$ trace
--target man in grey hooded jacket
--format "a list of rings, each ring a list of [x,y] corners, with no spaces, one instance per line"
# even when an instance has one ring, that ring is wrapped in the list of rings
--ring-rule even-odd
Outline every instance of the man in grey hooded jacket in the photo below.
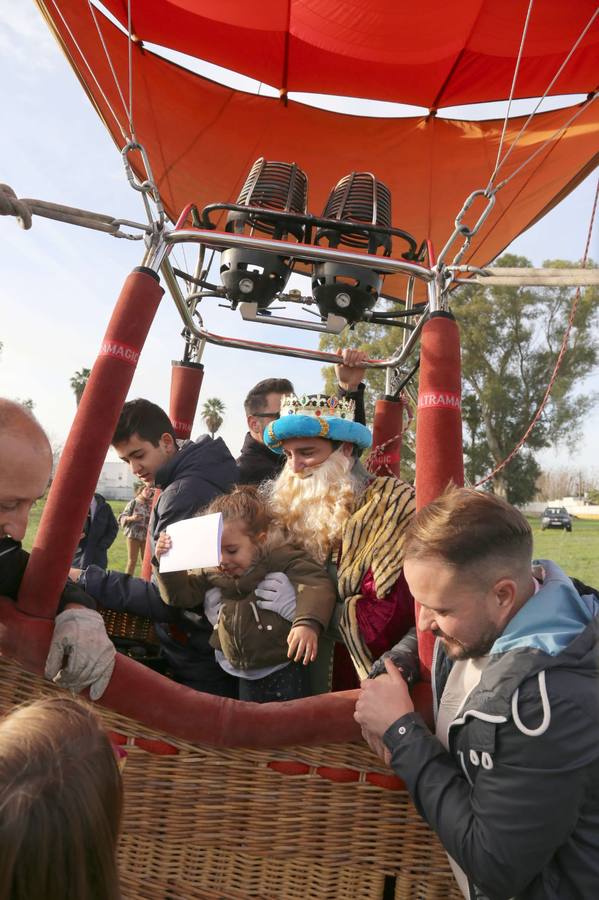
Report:
[[[432,667],[435,733],[431,733],[413,707],[401,669],[410,676],[415,661],[408,642],[396,646],[385,663],[386,673],[364,683],[355,715],[366,738],[406,784],[418,810],[442,841],[465,897],[480,900],[584,900],[598,895],[599,877],[599,603],[594,593],[579,594],[571,580],[554,564],[545,560],[531,569],[532,534],[522,514],[494,495],[453,487],[416,516],[405,537],[404,573],[419,607],[418,625],[437,636]]]

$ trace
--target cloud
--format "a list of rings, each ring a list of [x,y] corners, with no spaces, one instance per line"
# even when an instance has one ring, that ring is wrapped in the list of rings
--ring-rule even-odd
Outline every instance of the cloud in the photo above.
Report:
[[[41,71],[51,71],[56,68],[58,59],[55,42],[38,11],[33,5],[18,3],[5,3],[0,10],[0,56],[4,63],[11,61],[20,65],[22,76],[26,78],[34,77],[34,73]]]

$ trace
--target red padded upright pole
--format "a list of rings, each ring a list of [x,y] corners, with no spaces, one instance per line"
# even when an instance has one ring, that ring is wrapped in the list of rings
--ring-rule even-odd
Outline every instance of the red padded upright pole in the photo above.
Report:
[[[190,439],[204,373],[203,364],[180,361],[172,361],[169,412],[169,417],[174,427],[176,437],[180,439]],[[151,561],[152,555],[150,534],[148,529],[141,570],[141,577],[147,580],[151,579],[152,570]],[[155,490],[153,505],[158,501],[159,491]]]
[[[461,413],[461,375],[459,330],[452,313],[435,311],[423,327],[421,339],[419,390],[416,432],[416,501],[418,510],[436,498],[451,481],[463,486],[462,428]],[[434,640],[431,632],[419,633],[419,653],[424,676],[430,680],[430,670]]]
[[[399,479],[399,471],[401,464],[401,444],[404,428],[404,413],[406,409],[406,403],[402,396],[395,400],[377,400],[374,409],[374,420],[372,428],[372,450],[368,463],[369,470],[375,475],[396,475]]]
[[[172,361],[171,374],[171,389],[170,394],[169,417],[174,427],[176,436],[181,439],[190,439],[204,373],[204,366],[198,363]]]
[[[405,403],[401,398],[397,400],[382,399],[376,400],[373,424],[373,450],[367,465],[373,474],[384,476],[393,475],[400,477],[401,452]]]
[[[50,491],[31,556],[20,590],[18,604],[21,610],[31,615],[54,618],[59,597],[63,589],[92,496],[143,346],[163,293],[156,274],[152,270],[140,267],[127,277],[107,328],[100,350],[81,400]]]
[[[180,439],[190,439],[204,373],[203,364],[180,361],[172,361],[169,417],[174,427],[176,437]],[[141,577],[147,581],[151,580],[152,570],[151,560],[152,556],[150,533],[148,529],[141,570]],[[153,507],[156,503],[160,493],[158,489],[154,492]]]

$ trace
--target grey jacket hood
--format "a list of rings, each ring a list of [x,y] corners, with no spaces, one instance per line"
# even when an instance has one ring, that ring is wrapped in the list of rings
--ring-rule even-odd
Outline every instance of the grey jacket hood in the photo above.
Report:
[[[553,561],[539,560],[534,562],[543,579],[542,587],[520,610],[491,648],[490,659],[479,684],[468,699],[464,709],[474,711],[496,722],[505,721],[516,714],[515,721],[518,725],[517,692],[523,682],[535,676],[539,678],[539,688],[544,714],[543,724],[548,727],[550,711],[544,697],[542,673],[555,668],[586,670],[591,674],[597,672],[599,661],[597,654],[599,642],[599,603],[593,594],[580,596],[565,573]]]

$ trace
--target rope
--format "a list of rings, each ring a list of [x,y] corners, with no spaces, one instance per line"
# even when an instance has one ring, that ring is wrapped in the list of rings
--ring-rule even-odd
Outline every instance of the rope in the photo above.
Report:
[[[377,456],[383,454],[386,449],[396,441],[402,441],[403,436],[413,418],[413,412],[409,401],[402,395],[399,400],[400,403],[408,415],[408,425],[398,433],[372,448],[365,460],[364,464],[366,469],[372,473],[383,468],[388,476],[397,477],[386,462],[377,461]]]
[[[15,216],[22,228],[29,229],[32,225],[32,216],[34,215],[107,233],[119,238],[123,238],[131,240],[142,240],[147,230],[147,226],[129,220],[117,219],[110,215],[98,213],[83,209],[72,207],[31,198],[18,198],[12,188],[6,184],[0,184],[0,215]],[[141,234],[133,234],[120,231],[121,225],[126,225],[140,230]]]
[[[505,468],[516,455],[527,440],[540,418],[548,401],[559,371],[567,346],[581,294],[580,285],[576,290],[569,318],[560,349],[553,371],[552,375],[544,396],[531,422],[523,435],[510,453],[492,472],[476,483],[474,487],[479,487],[484,484]],[[593,228],[599,197],[599,179],[598,179],[584,253],[582,261],[582,268],[586,267]]]
[[[386,441],[372,448],[366,459],[364,464],[366,469],[373,474],[382,467],[388,475],[396,477],[394,472],[390,468],[387,463],[377,464],[376,459],[377,455],[382,453],[394,442],[402,439],[403,431],[390,438]]]
[[[32,225],[32,213],[28,204],[24,201],[19,199],[12,188],[6,184],[0,183],[0,215],[11,216],[15,216],[20,226],[25,229],[30,229]]]

